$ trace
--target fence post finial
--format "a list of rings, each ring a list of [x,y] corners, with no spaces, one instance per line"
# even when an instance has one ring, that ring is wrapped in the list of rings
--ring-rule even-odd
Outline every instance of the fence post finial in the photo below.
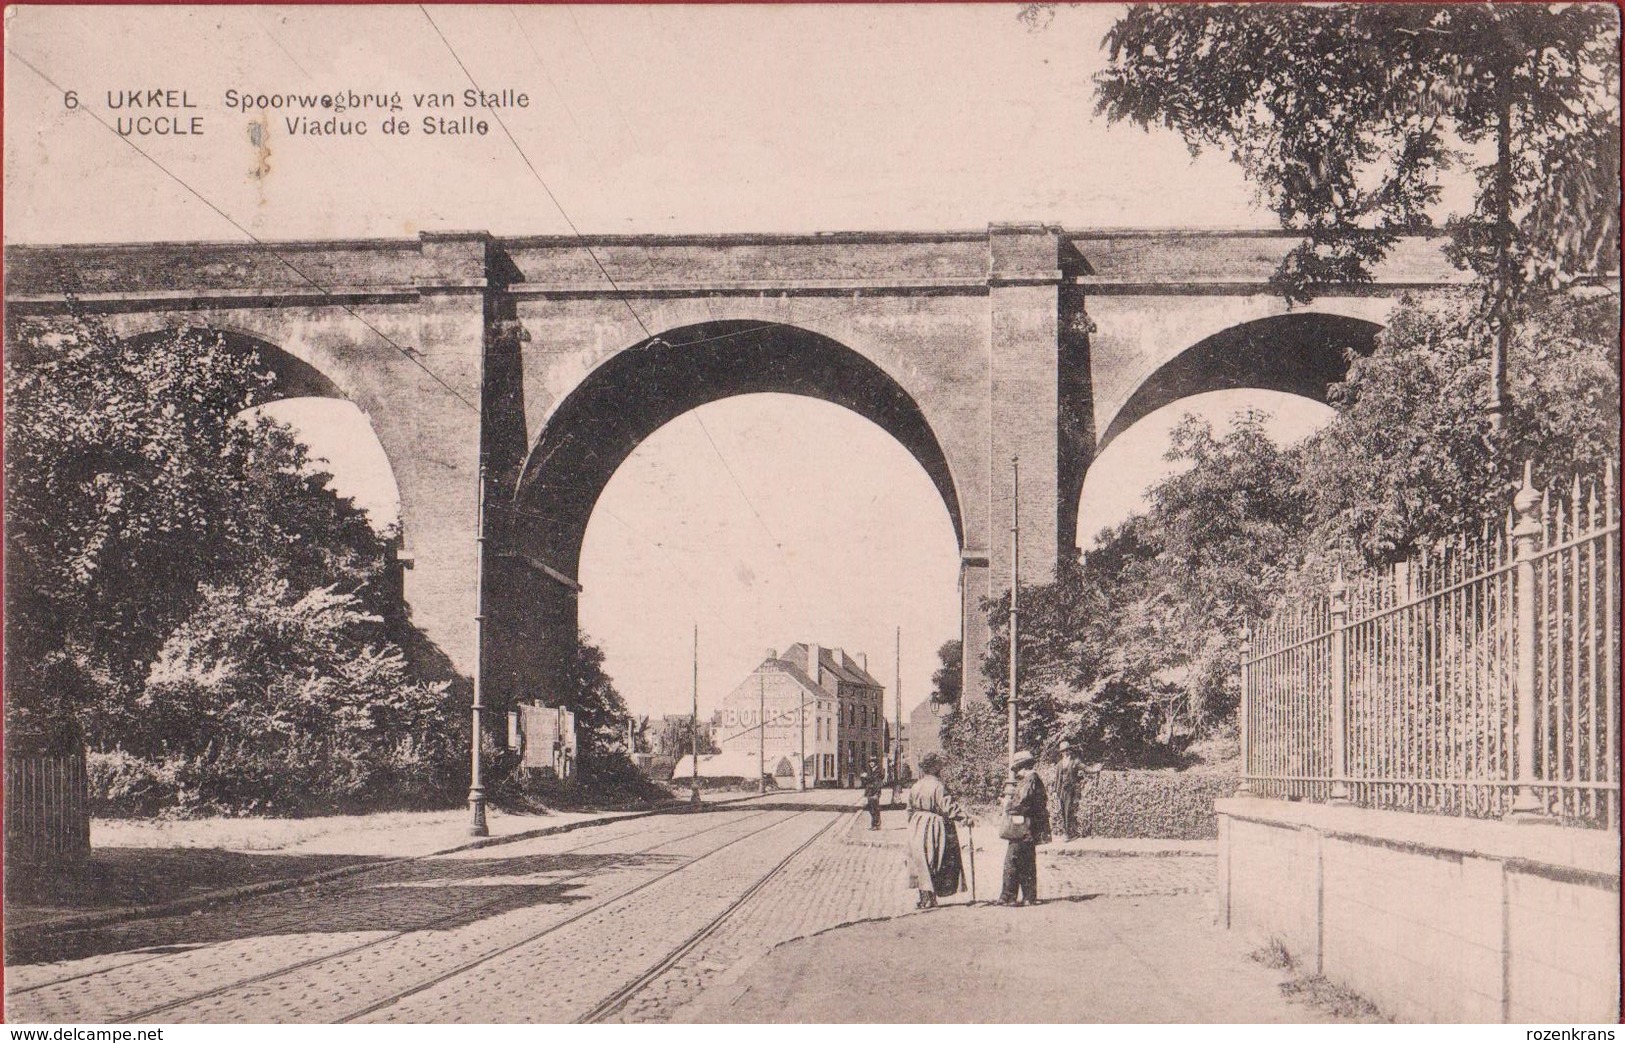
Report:
[[[1532,522],[1538,526],[1538,520],[1532,517],[1533,513],[1541,498],[1541,492],[1535,488],[1532,478],[1532,460],[1525,460],[1523,478],[1513,500],[1513,509],[1518,527]]]
[[[1513,774],[1517,785],[1509,817],[1518,820],[1538,819],[1545,813],[1543,803],[1535,791],[1535,684],[1536,597],[1534,559],[1542,529],[1539,507],[1542,498],[1532,482],[1532,460],[1525,460],[1523,483],[1514,497],[1515,524],[1511,528],[1515,563],[1513,579],[1516,610],[1515,651],[1516,670],[1514,675],[1516,711],[1514,724],[1517,759]]]
[[[1251,769],[1250,760],[1251,745],[1249,735],[1249,723],[1250,719],[1249,704],[1251,696],[1250,681],[1251,629],[1248,622],[1244,619],[1239,635],[1240,698],[1238,710],[1238,724],[1241,758],[1240,779],[1236,794],[1241,797],[1253,794],[1250,782]]]

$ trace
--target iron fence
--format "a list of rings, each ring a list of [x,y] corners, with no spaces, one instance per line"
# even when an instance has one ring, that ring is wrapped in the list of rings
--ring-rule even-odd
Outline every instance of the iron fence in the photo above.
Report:
[[[84,758],[79,756],[14,758],[6,764],[4,804],[5,824],[5,854],[8,859],[30,862],[83,855],[89,848],[88,786]]]
[[[1331,584],[1323,594],[1289,603],[1243,637],[1241,721],[1245,790],[1261,795],[1480,817],[1530,815],[1603,828],[1619,828],[1619,504],[1613,470],[1586,488],[1577,479],[1562,496],[1536,493],[1527,472],[1504,529],[1458,540],[1388,569]]]

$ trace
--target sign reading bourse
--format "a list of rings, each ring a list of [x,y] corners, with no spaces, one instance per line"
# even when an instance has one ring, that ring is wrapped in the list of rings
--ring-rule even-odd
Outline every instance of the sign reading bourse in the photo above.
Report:
[[[517,747],[521,754],[521,767],[532,770],[550,770],[561,779],[574,775],[577,759],[577,742],[574,712],[562,707],[549,707],[536,704],[521,704],[510,715],[510,747]]]
[[[777,691],[767,697],[765,740],[771,747],[776,741],[798,743],[803,729],[800,712],[794,695],[787,697]],[[748,733],[751,744],[757,742],[756,731],[761,718],[758,706],[740,707],[726,706],[721,709],[721,727],[725,736]],[[813,714],[810,709],[805,711],[807,728],[812,726]]]

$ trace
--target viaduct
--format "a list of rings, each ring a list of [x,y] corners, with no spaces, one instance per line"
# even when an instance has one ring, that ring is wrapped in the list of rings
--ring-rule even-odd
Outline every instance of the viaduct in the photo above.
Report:
[[[487,502],[485,679],[495,706],[519,695],[557,702],[577,630],[578,559],[598,494],[637,445],[666,422],[713,399],[756,392],[794,393],[834,402],[871,420],[906,447],[934,481],[959,542],[965,678],[978,679],[988,633],[979,602],[1008,588],[1010,568],[1011,457],[1020,455],[1021,578],[1042,582],[1074,547],[1080,491],[1091,462],[1116,437],[1150,412],[1190,394],[1247,386],[1323,399],[1353,353],[1367,352],[1399,293],[1463,282],[1432,238],[1403,239],[1372,282],[1323,295],[1310,307],[1288,310],[1266,281],[1296,237],[1279,233],[1075,232],[1042,225],[994,225],[979,232],[507,238],[475,232],[427,233],[401,240],[14,246],[6,250],[5,304],[14,315],[96,311],[123,337],[156,338],[175,325],[208,327],[268,362],[283,396],[342,396],[365,412],[391,462],[400,493],[406,597],[414,623],[467,675],[475,665],[477,477],[484,468]]]

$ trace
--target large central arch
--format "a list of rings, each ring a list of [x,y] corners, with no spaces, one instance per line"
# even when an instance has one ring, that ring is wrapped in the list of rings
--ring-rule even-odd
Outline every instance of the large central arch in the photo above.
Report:
[[[504,510],[496,518],[499,551],[487,569],[492,615],[489,671],[494,699],[537,698],[553,704],[565,695],[577,629],[577,573],[582,545],[594,507],[614,473],[639,444],[667,423],[702,405],[725,398],[758,393],[794,394],[834,403],[868,419],[897,440],[925,470],[941,496],[961,551],[965,542],[961,504],[947,456],[920,407],[898,381],[860,353],[824,335],[786,324],[732,320],[697,324],[666,331],[614,355],[592,372],[558,405],[530,449]]]

